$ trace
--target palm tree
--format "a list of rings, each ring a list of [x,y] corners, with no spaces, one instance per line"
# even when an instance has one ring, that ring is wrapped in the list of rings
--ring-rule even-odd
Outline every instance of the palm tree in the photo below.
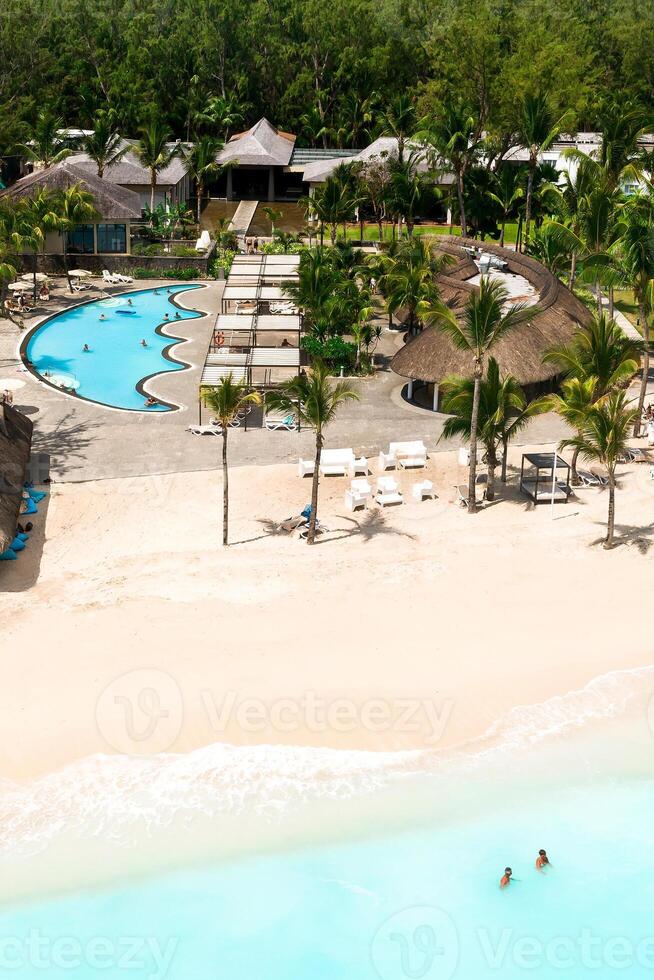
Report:
[[[654,278],[654,227],[650,210],[650,203],[637,199],[626,205],[622,212],[620,222],[620,236],[616,246],[619,254],[619,267],[626,282],[632,289],[638,306],[643,338],[641,382],[638,403],[638,411],[634,424],[634,436],[639,436],[649,374],[649,332],[648,297],[650,284]]]
[[[307,541],[313,545],[315,538],[318,504],[319,474],[325,427],[334,420],[341,405],[349,400],[358,400],[359,396],[349,381],[342,381],[332,384],[329,379],[327,368],[321,360],[315,360],[311,369],[305,374],[301,374],[289,381],[282,383],[279,388],[268,393],[266,399],[267,406],[277,410],[297,414],[301,422],[314,430],[316,438],[315,461],[312,486],[311,511]]]
[[[42,110],[38,113],[35,124],[30,131],[26,142],[17,145],[16,150],[29,160],[43,168],[47,168],[59,162],[72,154],[72,150],[66,147],[63,139],[60,134],[63,129],[63,120],[55,116],[46,110]]]
[[[585,412],[578,436],[561,441],[561,450],[571,446],[584,460],[597,462],[605,467],[608,475],[609,498],[607,532],[603,545],[607,550],[613,547],[615,516],[615,477],[616,465],[626,450],[629,429],[635,418],[638,409],[629,408],[627,402],[627,392],[620,390],[612,393],[589,407]]]
[[[383,257],[381,265],[382,271],[378,285],[386,301],[386,308],[391,317],[400,311],[406,311],[405,325],[410,336],[414,335],[422,329],[424,313],[446,309],[440,304],[436,276],[451,262],[451,258],[444,253],[437,253],[432,242],[419,238],[406,240],[397,244],[388,255]]]
[[[425,319],[445,332],[457,348],[471,355],[474,383],[470,430],[470,457],[468,513],[476,513],[476,478],[478,422],[481,384],[484,373],[484,360],[500,339],[521,322],[525,305],[519,303],[505,311],[505,306],[509,298],[506,290],[500,282],[485,276],[481,278],[478,292],[472,293],[460,318],[455,317],[450,310],[436,309],[426,313]]]
[[[77,225],[97,219],[99,215],[94,205],[94,200],[92,194],[84,189],[82,184],[74,184],[57,194],[53,209],[57,216],[57,225],[63,236],[63,260],[69,291],[73,293],[68,266],[68,234]]]
[[[430,196],[434,199],[439,192],[433,185],[427,183],[425,176],[419,172],[417,165],[421,157],[420,153],[412,152],[403,160],[393,160],[390,167],[390,184],[387,195],[387,202],[398,221],[398,236],[401,229],[401,220],[405,221],[409,238],[413,235],[416,218],[420,213]]]
[[[197,224],[200,225],[202,201],[207,180],[220,174],[226,168],[216,160],[224,145],[222,139],[209,135],[204,135],[188,149],[181,150],[184,168],[189,177],[195,181],[197,201],[196,216]]]
[[[42,189],[30,197],[23,197],[17,201],[10,216],[11,226],[7,229],[12,246],[15,251],[29,250],[32,254],[33,298],[36,303],[37,291],[37,276],[38,254],[44,246],[47,231],[59,229],[59,218],[56,195],[47,189]]]
[[[525,243],[529,242],[529,237],[532,209],[532,200],[534,176],[538,163],[538,157],[548,149],[570,117],[569,112],[556,119],[547,96],[544,92],[526,93],[522,103],[519,135],[522,142],[529,150],[527,189],[525,207]]]
[[[568,267],[570,262],[572,253],[567,243],[561,236],[551,221],[547,220],[534,233],[527,244],[526,253],[535,258],[548,268],[555,276],[560,277]]]
[[[141,129],[141,137],[135,148],[136,155],[140,163],[149,170],[151,191],[150,202],[150,211],[153,212],[155,207],[155,196],[158,174],[169,165],[171,161],[178,151],[178,146],[170,146],[171,134],[164,124],[154,118],[149,124]]]
[[[274,236],[275,234],[275,226],[278,221],[283,217],[283,213],[281,210],[270,207],[264,207],[263,211],[270,221],[271,225],[271,235]]]
[[[249,104],[240,101],[236,95],[231,95],[210,96],[203,110],[195,115],[196,124],[216,126],[218,130],[222,135],[225,141],[229,138],[229,131],[234,127],[243,123],[246,111],[250,108]]]
[[[594,395],[596,384],[595,376],[580,377],[572,376],[562,381],[559,393],[553,393],[544,397],[548,409],[557,413],[576,433],[576,437],[580,439],[587,413],[594,403]],[[573,486],[578,486],[580,482],[577,470],[579,452],[574,448],[571,463],[571,482]]]
[[[506,222],[514,211],[524,192],[520,182],[520,174],[517,169],[509,165],[503,165],[496,176],[495,191],[490,192],[488,196],[499,205],[502,211],[501,231],[499,243],[502,248],[504,244]]]
[[[113,115],[109,112],[99,111],[94,119],[93,132],[83,140],[83,150],[96,165],[98,177],[103,178],[105,169],[117,163],[123,158],[129,147],[122,145],[122,141],[120,136],[113,126]]]
[[[223,528],[222,541],[224,547],[228,545],[229,490],[228,479],[228,464],[227,447],[228,431],[237,416],[252,405],[261,403],[261,396],[256,392],[248,392],[245,383],[234,381],[231,371],[215,388],[202,390],[202,397],[205,405],[212,410],[222,429],[223,508]]]
[[[466,237],[468,233],[465,204],[464,184],[466,173],[474,161],[479,148],[479,124],[474,115],[463,102],[449,104],[439,115],[432,119],[428,118],[421,122],[422,129],[416,136],[416,140],[431,146],[434,157],[433,163],[439,167],[446,163],[450,165],[455,175],[461,230],[461,236]]]
[[[0,244],[0,317],[7,317],[13,321],[13,318],[10,312],[5,306],[5,302],[7,294],[7,285],[17,277],[17,269],[10,259],[9,253],[7,248],[4,244]],[[0,212],[0,238],[4,236],[3,214]]]
[[[414,128],[415,122],[415,107],[411,99],[406,95],[400,95],[382,112],[380,123],[380,135],[393,137],[397,140],[398,160],[402,163],[404,156],[404,149],[408,138]]]

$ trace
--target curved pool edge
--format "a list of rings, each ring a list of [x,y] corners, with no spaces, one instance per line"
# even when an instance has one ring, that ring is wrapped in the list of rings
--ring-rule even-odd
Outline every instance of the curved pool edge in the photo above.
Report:
[[[45,385],[63,396],[112,411],[146,414],[150,417],[164,417],[173,412],[185,410],[187,406],[175,404],[157,396],[157,402],[166,408],[161,411],[149,411],[144,408],[130,408],[113,405],[67,391],[44,378],[36,368],[27,361],[27,349],[32,337],[50,321],[67,312],[103,301],[99,299],[86,299],[49,314],[36,322],[27,332],[20,342],[18,352],[22,365],[37,382]],[[111,294],[111,298],[135,295],[139,293],[151,292],[158,288],[166,289],[174,287],[181,287],[176,294],[168,297],[170,304],[185,312],[197,314],[187,319],[192,320],[208,317],[209,313],[185,307],[176,301],[176,296],[190,290],[207,288],[207,283],[178,283],[166,281],[166,286],[158,287],[146,287]],[[160,352],[164,360],[181,365],[181,373],[195,367],[193,363],[173,354],[174,348],[193,340],[189,337],[180,337],[166,333],[163,329],[166,325],[185,321],[162,321],[155,329],[154,333],[172,341]],[[143,387],[154,379],[173,372],[164,370],[152,373],[139,380],[135,386],[137,392],[146,398],[150,395]]]

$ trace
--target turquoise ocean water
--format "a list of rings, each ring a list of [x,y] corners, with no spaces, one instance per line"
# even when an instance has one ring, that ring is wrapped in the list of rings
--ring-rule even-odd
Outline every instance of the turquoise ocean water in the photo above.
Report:
[[[428,978],[432,980],[539,977],[601,978],[654,976],[654,861],[650,840],[654,817],[653,742],[646,710],[609,717],[570,731],[565,727],[541,740],[523,725],[520,738],[439,771],[406,773],[367,802],[365,822],[344,840],[317,835],[314,843],[217,862],[210,860],[133,881],[5,908],[0,915],[0,972],[23,978],[167,977],[171,980],[222,978],[268,980],[319,980]],[[535,872],[534,861],[541,846],[548,850],[553,865],[545,876]],[[208,779],[212,756],[206,749],[193,776]],[[518,879],[504,892],[497,885],[507,863]],[[180,799],[190,791],[176,769],[175,790]],[[193,828],[180,829],[180,848]],[[217,812],[214,835],[222,833]],[[224,754],[213,758],[224,769]],[[398,799],[404,816],[397,820]]]

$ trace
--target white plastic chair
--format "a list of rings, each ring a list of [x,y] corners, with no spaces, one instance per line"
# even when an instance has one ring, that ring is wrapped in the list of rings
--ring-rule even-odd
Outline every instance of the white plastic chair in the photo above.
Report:
[[[378,504],[383,507],[389,504],[403,503],[403,496],[394,477],[380,477],[377,481],[377,488],[375,498]]]
[[[355,479],[351,481],[351,485],[349,489],[345,491],[344,498],[345,504],[352,512],[359,507],[367,507],[367,501],[372,497],[372,490],[367,479]]]

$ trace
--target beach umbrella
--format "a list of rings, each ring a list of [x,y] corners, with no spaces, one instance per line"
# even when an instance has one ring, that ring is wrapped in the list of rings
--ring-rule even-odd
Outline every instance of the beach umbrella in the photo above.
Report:
[[[8,291],[18,292],[21,291],[26,291],[30,289],[30,285],[25,282],[21,282],[17,281],[8,285],[7,288]]]
[[[86,278],[91,276],[92,274],[90,271],[82,269],[74,269],[69,272],[70,277],[75,278]]]
[[[0,390],[14,392],[22,389],[26,385],[26,381],[16,378],[5,378],[0,380]]]
[[[26,273],[21,276],[21,279],[26,280],[33,282],[35,278],[37,283],[38,281],[39,283],[48,281],[49,277],[43,273],[36,273],[35,275],[32,273]]]

